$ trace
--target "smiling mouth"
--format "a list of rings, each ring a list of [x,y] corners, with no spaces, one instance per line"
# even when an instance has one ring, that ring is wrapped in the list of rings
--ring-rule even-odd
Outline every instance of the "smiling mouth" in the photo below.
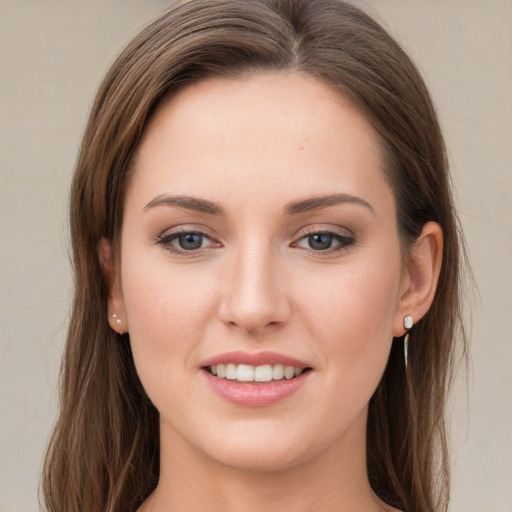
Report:
[[[204,370],[219,379],[225,379],[240,382],[257,382],[266,383],[274,381],[291,380],[312,369],[308,367],[303,368],[278,364],[273,365],[267,364],[258,366],[254,366],[246,364],[239,364],[229,363],[227,364],[219,364],[203,367]]]

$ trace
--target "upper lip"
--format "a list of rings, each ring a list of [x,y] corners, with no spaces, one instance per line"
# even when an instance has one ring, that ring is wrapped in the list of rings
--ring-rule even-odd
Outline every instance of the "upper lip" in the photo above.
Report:
[[[227,364],[231,363],[236,364],[245,364],[253,366],[269,365],[281,364],[285,366],[291,366],[304,369],[310,367],[308,364],[293,357],[275,352],[267,351],[255,353],[250,353],[242,351],[231,351],[209,358],[201,363],[200,366],[204,367],[221,364]]]

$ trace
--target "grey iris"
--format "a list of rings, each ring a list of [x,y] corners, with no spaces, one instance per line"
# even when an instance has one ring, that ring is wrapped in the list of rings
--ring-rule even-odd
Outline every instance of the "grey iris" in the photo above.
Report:
[[[179,236],[178,240],[181,248],[185,250],[192,250],[201,248],[203,238],[201,234],[191,233]]]
[[[330,248],[332,243],[332,238],[333,238],[331,234],[316,234],[308,236],[308,242],[311,248],[317,250],[325,250]]]

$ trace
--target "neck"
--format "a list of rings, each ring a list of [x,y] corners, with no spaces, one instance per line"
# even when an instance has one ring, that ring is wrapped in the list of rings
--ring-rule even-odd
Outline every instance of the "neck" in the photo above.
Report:
[[[323,512],[379,512],[390,510],[373,494],[367,478],[365,444],[365,429],[355,428],[336,441],[324,452],[314,457],[278,470],[268,471],[232,467],[218,463],[184,442],[178,435],[173,435],[168,432],[161,436],[161,467],[160,480],[156,490],[145,503],[140,512],[182,512],[193,510],[201,510],[229,512],[235,511],[254,512],[275,512],[285,510],[300,512],[319,510]]]

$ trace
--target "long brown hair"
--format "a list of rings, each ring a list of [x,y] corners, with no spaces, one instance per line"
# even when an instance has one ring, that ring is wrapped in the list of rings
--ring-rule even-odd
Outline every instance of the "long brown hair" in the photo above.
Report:
[[[367,433],[367,463],[370,482],[375,492],[386,502],[405,511],[445,512],[449,493],[449,469],[444,408],[454,366],[455,340],[464,348],[465,338],[461,320],[460,292],[463,251],[451,194],[444,143],[431,98],[417,69],[397,43],[373,19],[354,6],[338,0],[191,0],[174,4],[170,10],[144,29],[116,60],[99,89],[82,142],[71,191],[70,216],[75,282],[75,294],[61,377],[61,410],[46,458],[43,486],[46,506],[50,512],[123,512],[136,510],[156,486],[159,476],[159,447],[158,414],[146,395],[135,371],[128,335],[120,336],[111,331],[107,319],[107,288],[98,259],[98,242],[105,236],[116,248],[122,226],[124,197],[132,169],[131,160],[149,119],[161,100],[189,84],[211,76],[235,77],[249,71],[295,70],[328,82],[353,102],[379,134],[385,157],[385,172],[395,196],[399,231],[405,255],[428,220],[440,223],[444,236],[443,262],[438,288],[430,311],[412,329],[408,368],[405,372],[400,339],[394,344],[384,376],[370,402]]]

